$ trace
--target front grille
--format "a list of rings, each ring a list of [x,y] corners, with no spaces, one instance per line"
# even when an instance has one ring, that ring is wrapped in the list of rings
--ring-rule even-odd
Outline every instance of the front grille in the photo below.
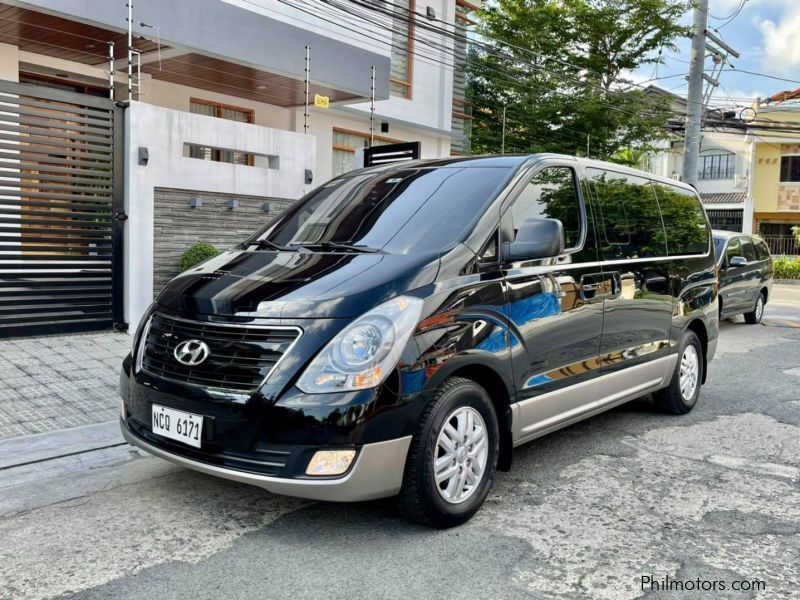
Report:
[[[262,327],[202,322],[179,319],[156,313],[152,316],[141,352],[141,366],[143,370],[157,377],[202,387],[249,394],[257,389],[301,333],[298,328]],[[176,346],[185,340],[200,340],[208,345],[210,352],[206,360],[195,366],[186,366],[176,359],[174,353]]]

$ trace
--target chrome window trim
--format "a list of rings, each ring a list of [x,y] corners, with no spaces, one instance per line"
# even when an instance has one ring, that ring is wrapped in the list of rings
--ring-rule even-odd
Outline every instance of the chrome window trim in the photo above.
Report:
[[[248,396],[256,392],[263,387],[284,359],[286,355],[290,353],[305,332],[299,326],[285,325],[246,324],[214,321],[200,321],[169,315],[154,311],[143,330],[137,351],[137,358],[134,373],[143,372],[153,377],[182,385],[217,393],[222,393],[226,395]],[[251,390],[244,392],[220,387],[203,385],[176,380],[149,372],[142,365],[144,347],[152,320],[156,315],[169,319],[197,325],[215,325],[238,328],[250,328],[274,330],[295,331],[297,335],[259,384]]]
[[[708,250],[705,254],[695,254],[670,256],[648,257],[632,259],[620,259],[609,261],[598,261],[567,263],[561,263],[554,265],[537,265],[525,267],[513,267],[506,270],[508,276],[523,274],[546,274],[555,271],[569,270],[574,269],[600,267],[610,265],[624,265],[654,262],[662,262],[678,260],[695,259],[707,258],[712,255]]]

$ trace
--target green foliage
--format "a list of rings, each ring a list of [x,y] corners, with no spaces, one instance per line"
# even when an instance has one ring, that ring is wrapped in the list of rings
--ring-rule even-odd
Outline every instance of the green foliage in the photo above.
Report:
[[[199,264],[216,256],[220,253],[218,249],[212,245],[200,242],[189,247],[182,255],[179,262],[179,267],[181,273]]]
[[[791,258],[789,257],[777,257],[773,259],[774,271],[774,275],[775,279],[800,279],[800,257]]]
[[[791,230],[797,241],[799,245],[800,243],[800,225],[798,226],[792,226]]]
[[[674,49],[674,40],[687,30],[677,23],[688,7],[684,0],[495,0],[478,13],[480,39],[487,42],[471,48],[468,59],[468,95],[473,104],[472,152],[498,152],[501,148],[503,105],[506,109],[506,152],[548,151],[587,155],[606,159],[622,148],[641,148],[649,142],[667,136],[665,125],[670,114],[665,102],[646,95],[642,89],[626,86],[625,73],[643,65],[661,62],[659,50]]]

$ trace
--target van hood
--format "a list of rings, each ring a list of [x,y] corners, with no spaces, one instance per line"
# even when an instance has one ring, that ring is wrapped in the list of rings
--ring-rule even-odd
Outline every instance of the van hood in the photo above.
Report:
[[[157,305],[186,314],[201,314],[258,318],[354,318],[392,297],[432,283],[437,275],[439,264],[438,254],[393,255],[388,254],[251,251],[232,250],[224,253],[182,274],[170,281],[157,298]]]

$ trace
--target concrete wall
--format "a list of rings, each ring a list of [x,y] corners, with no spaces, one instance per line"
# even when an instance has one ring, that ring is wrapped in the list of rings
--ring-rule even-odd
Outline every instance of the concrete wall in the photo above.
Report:
[[[134,101],[126,111],[125,122],[126,138],[125,143],[126,211],[129,217],[126,224],[125,269],[125,316],[133,331],[153,296],[154,234],[155,205],[154,192],[156,188],[184,189],[247,196],[262,196],[296,199],[311,188],[304,184],[304,169],[314,169],[315,139],[311,136],[172,110]],[[279,157],[279,168],[275,169],[211,162],[184,157],[183,147],[186,142]],[[146,166],[138,164],[138,147],[148,147],[149,161]]]
[[[317,141],[317,153],[315,165],[315,186],[331,178],[332,174],[332,149],[334,128],[344,129],[369,135],[369,119],[363,115],[347,113],[334,109],[311,109],[309,134],[314,135]],[[382,136],[403,141],[420,141],[422,145],[421,154],[422,158],[433,158],[450,155],[450,137],[444,134],[436,134],[408,127],[390,125],[390,131],[386,133],[377,133]],[[303,131],[302,109],[295,113],[295,126],[298,131]],[[376,117],[375,127],[376,133],[380,131],[380,118]]]
[[[156,188],[154,192],[154,247],[153,294],[154,298],[167,282],[179,273],[178,265],[183,252],[198,241],[211,244],[221,251],[231,247],[244,240],[254,231],[273,218],[292,203],[290,201],[260,197],[186,190]],[[191,208],[190,201],[194,197],[202,203],[199,207]],[[239,205],[235,208],[230,208],[228,202],[235,199]]]

